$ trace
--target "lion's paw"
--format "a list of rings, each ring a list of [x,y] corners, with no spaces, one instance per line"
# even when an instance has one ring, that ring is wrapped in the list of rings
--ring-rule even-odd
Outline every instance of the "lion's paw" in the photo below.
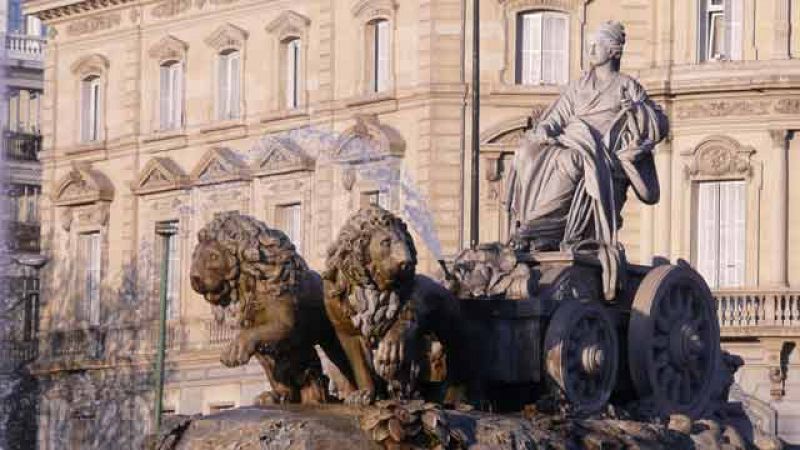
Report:
[[[228,367],[235,367],[243,365],[247,363],[255,352],[255,344],[249,340],[241,338],[234,339],[222,353],[220,359],[223,364]]]
[[[357,390],[350,393],[345,397],[344,402],[345,404],[355,406],[368,406],[374,402],[374,391],[366,389]]]
[[[286,404],[290,402],[290,397],[288,393],[281,393],[274,391],[265,391],[260,394],[254,399],[254,404],[258,406],[262,406],[279,405]]]

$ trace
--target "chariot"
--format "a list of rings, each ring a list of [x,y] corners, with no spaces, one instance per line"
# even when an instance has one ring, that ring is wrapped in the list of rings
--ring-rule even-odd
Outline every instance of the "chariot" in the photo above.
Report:
[[[720,355],[719,329],[711,293],[703,278],[685,262],[655,266],[621,265],[620,282],[613,300],[606,300],[602,288],[602,266],[596,255],[561,252],[542,252],[518,255],[517,264],[527,265],[527,275],[511,282],[506,290],[509,294],[462,297],[460,303],[477,352],[482,354],[478,372],[483,389],[506,389],[506,399],[512,391],[511,404],[530,401],[545,394],[557,394],[576,410],[588,413],[601,411],[609,404],[627,405],[635,401],[650,413],[662,416],[679,413],[695,416],[701,414],[709,402]],[[488,397],[499,398],[496,391]]]

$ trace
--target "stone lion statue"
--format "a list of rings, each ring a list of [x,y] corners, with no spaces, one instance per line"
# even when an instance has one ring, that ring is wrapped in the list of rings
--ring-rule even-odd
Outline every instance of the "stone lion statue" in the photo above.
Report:
[[[415,273],[417,258],[416,248],[404,222],[392,213],[375,204],[357,212],[345,223],[329,250],[323,275],[327,313],[350,363],[357,389],[344,399],[347,403],[365,404],[384,396],[399,397],[415,396],[416,381],[422,364],[426,364],[424,347],[426,338],[432,336],[443,344],[447,355],[448,381],[459,388],[448,391],[444,401],[450,403],[460,400],[453,397],[460,394],[459,375],[464,364],[463,345],[466,340],[461,337],[458,302],[449,291],[429,278]]]
[[[217,320],[229,323],[238,332],[221,355],[221,363],[230,367],[245,365],[254,355],[263,367],[272,389],[261,394],[255,401],[261,404],[292,402],[317,403],[327,400],[326,385],[315,345],[319,345],[328,357],[343,373],[347,374],[347,360],[325,312],[321,279],[318,274],[310,270],[289,239],[283,232],[270,228],[254,218],[236,213],[225,213],[219,215],[198,232],[198,242],[193,252],[190,276],[192,288],[214,306]],[[338,386],[340,391],[349,392],[353,387]]]

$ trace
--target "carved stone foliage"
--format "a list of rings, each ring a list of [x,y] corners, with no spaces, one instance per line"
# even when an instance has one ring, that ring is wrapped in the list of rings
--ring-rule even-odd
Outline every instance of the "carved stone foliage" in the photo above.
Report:
[[[283,40],[289,37],[299,37],[304,35],[306,29],[310,24],[310,19],[293,11],[284,11],[274,20],[267,25],[266,30],[275,35],[281,40]]]
[[[68,25],[66,30],[68,35],[77,36],[93,33],[115,27],[121,23],[121,15],[118,13],[109,13],[111,14],[99,15],[76,21]]]
[[[720,100],[716,101],[697,102],[678,105],[676,109],[678,118],[682,119],[718,117],[739,116],[756,116],[768,114],[770,111],[770,102],[766,100]]]
[[[249,172],[245,164],[240,157],[231,150],[227,148],[218,147],[210,149],[195,167],[190,176],[191,183],[195,185],[202,185],[245,180],[249,179]]]
[[[165,157],[154,157],[143,168],[132,190],[137,194],[144,194],[184,188],[188,186],[188,177],[178,165],[172,159]]]
[[[74,163],[71,171],[59,181],[54,190],[53,200],[55,205],[60,206],[71,206],[94,203],[100,201],[111,201],[114,196],[114,189],[112,184],[108,178],[100,172],[92,168],[90,164],[84,163]]]
[[[356,124],[344,132],[339,138],[335,146],[333,155],[335,160],[351,162],[361,162],[383,158],[389,156],[402,157],[405,151],[406,143],[398,131],[392,127],[381,123],[376,115],[356,115]]]
[[[260,144],[263,150],[260,157],[256,159],[251,168],[254,174],[259,175],[270,175],[300,171],[313,170],[314,165],[314,161],[301,147],[291,140],[272,137],[266,137]]]
[[[71,65],[71,71],[79,77],[83,78],[89,75],[100,75],[106,72],[109,67],[109,61],[105,56],[98,54],[92,54],[81,58]]]
[[[226,23],[215,30],[205,41],[211,47],[218,51],[222,51],[229,48],[239,49],[243,48],[246,40],[248,36],[248,32],[240,28],[228,23]]]
[[[774,108],[775,112],[783,114],[795,114],[800,113],[800,98],[783,98],[776,101]]]
[[[725,136],[715,136],[706,139],[695,148],[687,153],[693,157],[685,169],[688,176],[698,176],[717,177],[734,175],[741,176],[749,176],[752,171],[752,165],[750,159],[755,150],[751,147],[743,146],[733,139]]]
[[[177,60],[179,61],[185,59],[185,57],[188,46],[185,42],[178,39],[172,36],[166,36],[158,41],[157,43],[151,46],[148,53],[150,57],[160,61]]]
[[[192,7],[192,0],[168,0],[157,4],[151,9],[151,15],[158,18],[172,17],[187,11]]]
[[[356,0],[351,9],[352,14],[363,19],[369,20],[375,17],[392,17],[399,6],[397,0]]]

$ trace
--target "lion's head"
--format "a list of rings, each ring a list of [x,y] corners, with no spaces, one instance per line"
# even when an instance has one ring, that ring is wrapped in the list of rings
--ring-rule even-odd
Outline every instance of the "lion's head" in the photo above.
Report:
[[[207,301],[215,305],[226,306],[239,300],[241,287],[243,292],[255,292],[255,280],[267,280],[269,294],[277,295],[297,289],[300,279],[299,274],[307,269],[306,263],[296,251],[294,246],[283,232],[268,227],[263,223],[249,216],[245,216],[238,213],[224,213],[217,216],[198,232],[198,243],[193,252],[190,274],[190,280],[193,289],[204,296]]]
[[[373,288],[382,291],[392,290],[404,281],[413,279],[417,260],[417,253],[412,239],[404,222],[392,213],[376,205],[361,209],[349,218],[340,231],[336,240],[329,248],[325,272],[322,277],[339,289],[346,290],[353,286]]]

